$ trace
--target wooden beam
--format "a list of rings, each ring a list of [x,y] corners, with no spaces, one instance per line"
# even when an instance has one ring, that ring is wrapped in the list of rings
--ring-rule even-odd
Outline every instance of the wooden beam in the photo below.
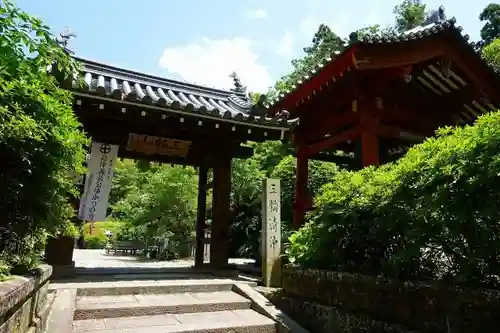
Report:
[[[334,163],[340,165],[350,165],[354,163],[355,159],[351,157],[347,156],[334,155],[334,154],[326,152],[322,152],[315,155],[310,156],[308,160],[314,160]],[[293,151],[291,155],[296,157],[298,156],[297,151]]]
[[[237,158],[244,159],[252,157],[254,153],[254,149],[250,147],[244,146],[240,146],[233,150],[232,157]]]
[[[415,131],[425,136],[429,136],[434,134],[434,132],[442,123],[428,116],[427,117],[416,112],[409,108],[408,106],[395,108],[384,105],[384,109],[376,111],[375,115],[379,120],[383,124],[389,123],[395,125],[402,126],[403,128],[407,128],[411,131]]]
[[[454,117],[460,114],[463,109],[463,103],[469,103],[473,100],[481,100],[485,95],[476,87],[470,85],[463,87],[459,90],[453,90],[449,93],[444,93],[440,96],[432,91],[428,91],[427,88],[422,88],[420,93],[416,91],[403,81],[393,83],[392,91],[387,92],[384,97],[388,104],[396,104],[405,109],[413,110],[423,117],[434,119],[434,123],[440,126],[445,125],[454,125]]]
[[[276,112],[283,109],[288,110],[292,110],[296,108],[297,103],[317,93],[325,83],[332,80],[332,78],[341,78],[347,70],[349,68],[355,68],[355,60],[354,55],[357,49],[357,45],[354,45],[341,54],[337,56],[335,60],[328,63],[317,73],[310,78],[306,80],[295,89],[282,99],[272,106],[272,111]]]
[[[351,102],[351,100],[359,98],[359,90],[356,86],[359,78],[355,71],[352,71],[345,74],[344,77],[335,82],[324,83],[328,86],[312,97],[298,104],[295,108],[291,110],[293,117],[297,116],[301,117],[301,121],[310,119],[314,121],[324,112],[328,113]]]
[[[484,60],[480,59],[480,56],[463,43],[463,39],[461,41],[457,35],[453,40],[448,43],[448,58],[451,59],[453,63],[457,65],[464,74],[481,90],[490,96],[490,100],[500,104],[500,99],[498,96],[498,91],[500,91],[500,80],[497,74],[493,73],[492,69],[487,66]]]
[[[379,124],[376,130],[378,135],[388,138],[393,138],[409,141],[420,142],[425,140],[425,136],[414,133],[409,130],[403,129],[395,126],[391,126]]]
[[[276,140],[280,139],[281,135],[281,131],[273,129],[268,129],[229,123],[215,119],[200,119],[195,112],[190,116],[182,116],[170,113],[166,110],[163,112],[159,110],[144,110],[135,106],[128,106],[120,105],[118,101],[114,103],[104,101],[97,101],[87,98],[80,98],[80,105],[74,104],[73,108],[75,113],[84,125],[84,129],[87,130],[86,126],[90,123],[101,123],[106,122],[113,125],[108,128],[125,128],[131,132],[136,132],[137,127],[147,128],[151,132],[186,132],[194,136],[217,138],[245,141],[249,140],[253,141]]]
[[[147,161],[156,162],[167,164],[181,165],[188,166],[198,166],[200,163],[200,159],[196,156],[189,156],[189,155],[185,158],[175,156],[157,155],[147,155],[140,153],[128,151],[122,147],[120,147],[118,154],[119,157],[122,158]]]
[[[359,117],[357,113],[350,111],[339,113],[337,113],[332,110],[327,114],[323,113],[324,117],[323,119],[319,119],[314,122],[308,123],[304,126],[300,125],[296,130],[295,136],[297,144],[304,145],[325,136],[326,134],[336,132],[348,126],[356,124],[359,120]]]
[[[379,147],[379,142],[378,135],[377,131],[378,119],[374,117],[372,109],[366,109],[360,110],[361,116],[361,134],[360,138],[361,142],[361,158],[363,167],[380,164]]]
[[[308,145],[303,147],[298,151],[298,155],[307,157],[312,156],[326,150],[331,148],[338,144],[345,142],[349,140],[354,140],[361,134],[359,125],[352,128],[328,138],[316,143]]]
[[[358,70],[379,69],[384,68],[408,66],[426,61],[430,59],[443,56],[449,50],[441,38],[437,36],[411,42],[406,42],[391,44],[382,44],[362,45],[357,53]]]

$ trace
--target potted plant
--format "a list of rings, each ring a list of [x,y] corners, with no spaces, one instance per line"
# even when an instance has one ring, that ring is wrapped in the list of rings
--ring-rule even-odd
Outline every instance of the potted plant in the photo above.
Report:
[[[73,264],[73,252],[75,243],[75,239],[79,237],[80,233],[77,227],[69,221],[62,224],[53,235],[48,237],[45,249],[45,259],[48,264],[54,266],[64,266]]]

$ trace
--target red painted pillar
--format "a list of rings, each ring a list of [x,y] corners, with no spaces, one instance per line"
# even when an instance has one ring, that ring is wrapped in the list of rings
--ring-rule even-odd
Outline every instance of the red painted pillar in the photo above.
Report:
[[[296,190],[294,210],[293,219],[293,229],[299,229],[303,224],[306,207],[308,200],[308,192],[307,188],[308,180],[308,158],[302,155],[299,150],[296,161],[297,161],[296,174]]]
[[[379,157],[379,142],[377,134],[377,120],[373,116],[368,113],[363,113],[361,116],[361,150],[363,167],[374,165],[379,165],[380,162]]]

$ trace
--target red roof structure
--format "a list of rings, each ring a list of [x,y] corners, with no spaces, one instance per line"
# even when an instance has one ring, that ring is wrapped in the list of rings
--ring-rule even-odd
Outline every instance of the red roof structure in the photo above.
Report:
[[[354,40],[344,52],[318,66],[312,73],[296,83],[292,91],[283,94],[269,106],[269,113],[274,114],[286,109],[292,118],[300,117],[299,124],[293,130],[293,141],[297,155],[297,180],[294,225],[298,228],[302,223],[304,212],[311,207],[307,192],[307,167],[309,159],[327,160],[357,168],[384,163],[400,156],[396,152],[433,134],[439,126],[470,124],[482,114],[500,108],[500,76],[488,66],[462,33],[462,29],[451,19],[416,28],[399,35],[369,36],[361,40]],[[343,151],[345,156],[337,157],[335,151]]]

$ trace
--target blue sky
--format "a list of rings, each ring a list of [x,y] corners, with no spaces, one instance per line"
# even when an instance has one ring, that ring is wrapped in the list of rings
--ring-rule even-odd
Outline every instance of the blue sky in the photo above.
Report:
[[[271,1],[255,0],[238,1],[232,0],[184,0],[180,1],[164,0],[17,0],[16,4],[24,10],[40,18],[52,28],[54,33],[58,33],[68,25],[78,36],[69,43],[78,56],[134,70],[220,88],[232,87],[228,74],[236,69],[244,83],[253,91],[263,91],[291,69],[290,60],[300,56],[302,48],[309,44],[317,26],[321,23],[326,23],[340,36],[345,37],[352,31],[371,24],[390,25],[394,22],[393,7],[399,0],[355,0],[345,1],[323,0],[275,0]],[[479,0],[473,1],[424,1],[432,9],[444,4],[448,17],[456,17],[458,22],[473,39],[479,39],[479,31],[483,24],[478,19],[479,13],[490,1]]]

